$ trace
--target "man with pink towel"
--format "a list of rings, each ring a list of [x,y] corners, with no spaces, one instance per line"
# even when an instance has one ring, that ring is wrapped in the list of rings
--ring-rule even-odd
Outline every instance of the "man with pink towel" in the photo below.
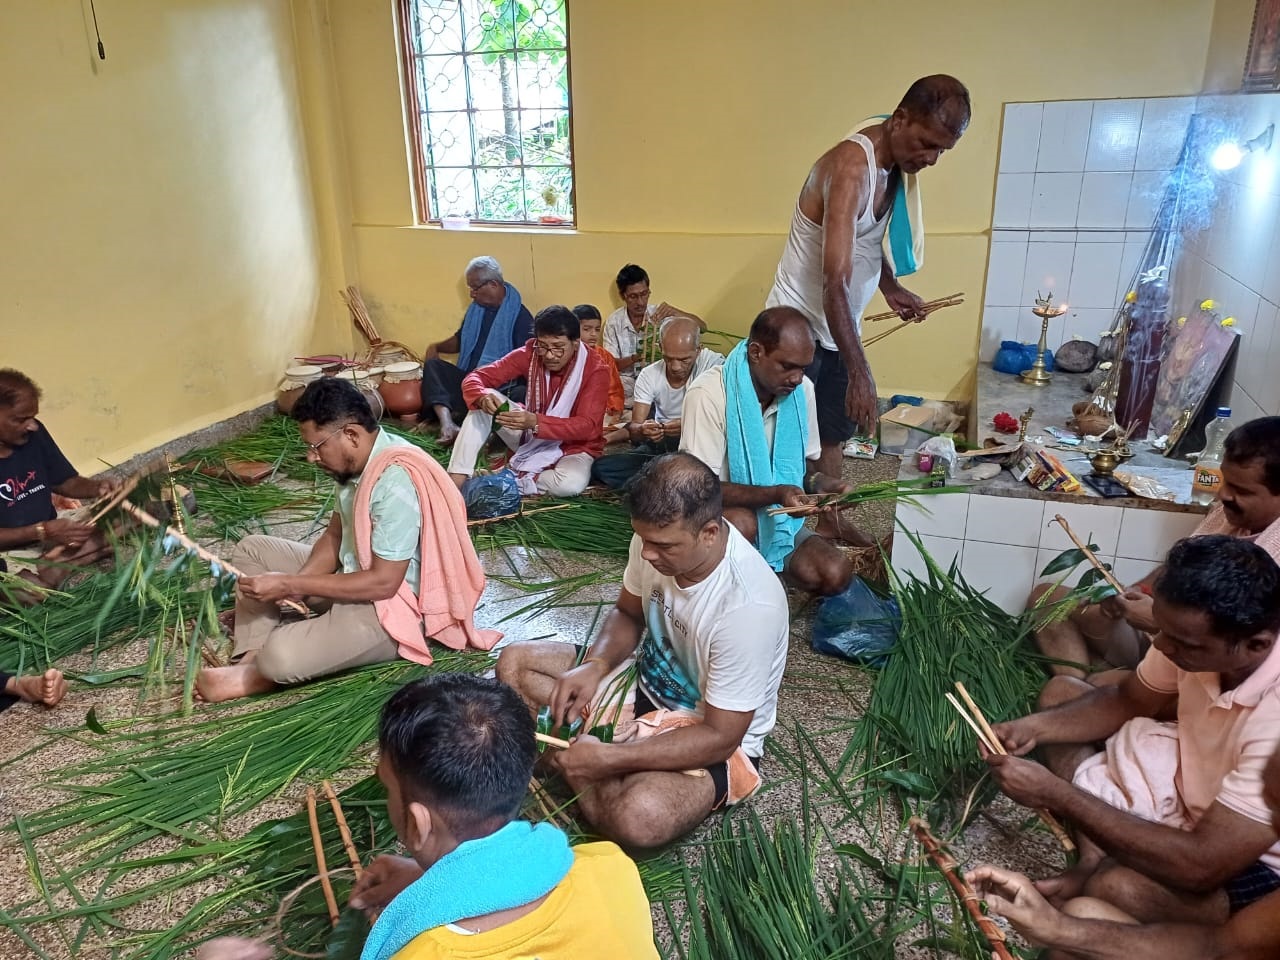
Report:
[[[308,446],[308,459],[337,481],[336,509],[324,534],[311,547],[276,537],[253,535],[239,542],[232,556],[233,564],[249,575],[238,581],[232,666],[201,669],[196,690],[205,701],[220,701],[268,691],[281,684],[295,684],[357,666],[400,658],[430,664],[429,638],[453,647],[491,648],[501,635],[475,629],[472,617],[486,580],[466,528],[466,515],[461,495],[442,468],[419,448],[380,429],[364,397],[350,382],[328,377],[310,384],[291,411]],[[285,619],[280,604],[284,600],[303,601],[318,615],[304,619]]]
[[[1261,546],[1226,534],[1185,539],[1172,548],[1153,586],[1153,616],[1158,630],[1142,663],[1121,684],[1093,688],[1072,678],[1054,677],[1042,697],[1042,711],[994,728],[1011,755],[987,757],[993,776],[1007,796],[1028,807],[1045,808],[1078,825],[1081,861],[1070,872],[1040,884],[1041,892],[1061,901],[1082,893],[1107,902],[1142,923],[1170,920],[1216,924],[1280,887],[1280,843],[1264,793],[1262,770],[1280,743],[1280,568]],[[1048,769],[1022,757],[1036,747],[1043,747]],[[1177,723],[1170,725],[1153,721],[1176,706]],[[1096,755],[1096,744],[1106,740],[1106,752]]]

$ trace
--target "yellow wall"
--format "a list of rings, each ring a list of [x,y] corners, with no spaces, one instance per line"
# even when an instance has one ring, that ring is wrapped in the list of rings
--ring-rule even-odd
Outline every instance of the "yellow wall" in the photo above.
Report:
[[[1208,92],[1232,92],[1240,89],[1256,4],[1256,0],[1216,0],[1213,17],[1202,90]]]
[[[382,334],[418,345],[452,331],[465,303],[460,270],[473,254],[494,254],[534,308],[556,302],[616,304],[610,279],[624,261],[639,261],[652,275],[655,295],[702,314],[714,328],[742,331],[764,301],[800,183],[813,160],[864,115],[890,110],[912,79],[927,72],[953,72],[970,86],[975,106],[974,122],[956,150],[924,178],[929,264],[910,284],[927,297],[965,290],[969,303],[871,349],[880,391],[966,396],[976,357],[1002,102],[1193,93],[1201,88],[1213,0],[1075,0],[918,1],[903,19],[881,4],[812,0],[789,7],[758,0],[571,0],[571,49],[579,231],[571,235],[499,230],[452,232],[413,225],[392,0],[299,0],[327,10],[336,95],[345,141],[356,271]]]
[[[87,0],[5,0],[0,6],[0,116],[4,117],[3,175],[4,211],[0,221],[0,311],[5,336],[0,365],[18,366],[44,386],[43,417],[83,473],[97,472],[100,457],[112,462],[260,403],[271,395],[284,358],[347,335],[348,325],[315,328],[320,256],[300,113],[290,0],[134,0],[96,5],[108,59],[97,60]]]

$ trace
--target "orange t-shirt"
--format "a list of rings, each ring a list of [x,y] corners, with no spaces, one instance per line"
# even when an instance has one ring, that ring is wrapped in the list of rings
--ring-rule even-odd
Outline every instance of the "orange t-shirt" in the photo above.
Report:
[[[609,372],[610,383],[606,408],[606,413],[615,416],[623,412],[625,405],[625,392],[614,357],[603,348],[598,346],[590,348],[605,361]]]

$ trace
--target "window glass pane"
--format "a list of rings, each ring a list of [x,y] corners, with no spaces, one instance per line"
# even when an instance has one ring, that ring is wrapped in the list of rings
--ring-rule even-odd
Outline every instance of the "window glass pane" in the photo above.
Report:
[[[450,168],[438,167],[431,170],[431,192],[436,199],[436,205],[433,209],[433,215],[437,217],[448,216],[478,217],[473,169],[469,168]]]
[[[404,24],[414,54],[409,65],[420,116],[414,118],[425,175],[428,216],[433,220],[449,214],[509,223],[571,223],[573,182],[568,75],[566,0],[401,0],[406,10]]]
[[[486,220],[509,221],[524,221],[529,219],[525,209],[524,194],[524,182],[519,169],[511,167],[478,169],[476,173],[479,201],[479,217]]]
[[[459,0],[447,2],[427,2],[415,4],[415,26],[416,52],[420,54],[447,53],[457,53],[462,51],[462,33]]]
[[[433,55],[420,59],[423,96],[422,107],[429,112],[466,110],[468,105],[467,87],[462,56]]]

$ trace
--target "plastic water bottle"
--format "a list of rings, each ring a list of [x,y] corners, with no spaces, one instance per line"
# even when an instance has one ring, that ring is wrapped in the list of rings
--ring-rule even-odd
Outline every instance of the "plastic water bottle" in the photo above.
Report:
[[[1222,482],[1221,467],[1225,442],[1231,428],[1230,420],[1231,410],[1227,407],[1219,407],[1215,419],[1205,427],[1205,448],[1197,460],[1195,468],[1192,489],[1192,501],[1205,506],[1213,503]]]

